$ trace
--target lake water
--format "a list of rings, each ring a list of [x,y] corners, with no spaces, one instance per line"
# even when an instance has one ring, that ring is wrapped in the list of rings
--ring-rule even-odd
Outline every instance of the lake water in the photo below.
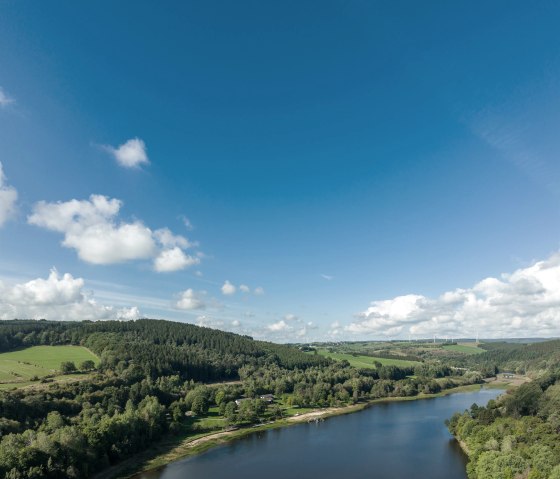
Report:
[[[160,470],[137,475],[137,479],[279,479],[302,478],[339,479],[361,478],[382,479],[466,479],[465,468],[466,458],[443,424],[454,412],[466,410],[475,402],[481,406],[498,396],[501,391],[483,389],[473,393],[460,393],[438,398],[405,402],[380,403],[360,412],[331,418],[317,424],[304,424],[257,433],[211,450],[206,453],[172,463]]]

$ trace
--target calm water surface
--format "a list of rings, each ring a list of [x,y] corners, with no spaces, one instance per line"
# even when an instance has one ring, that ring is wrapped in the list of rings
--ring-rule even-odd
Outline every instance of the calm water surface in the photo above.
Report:
[[[482,406],[501,393],[496,390],[481,390],[473,393],[461,393],[433,399],[377,404],[364,411],[344,416],[334,417],[317,424],[305,424],[257,433],[226,445],[215,448],[204,454],[175,462],[158,471],[141,474],[135,479],[258,479],[316,478],[323,479],[359,478],[384,479],[466,479],[465,468],[465,457],[446,429],[443,421],[455,412],[469,408],[475,402]]]

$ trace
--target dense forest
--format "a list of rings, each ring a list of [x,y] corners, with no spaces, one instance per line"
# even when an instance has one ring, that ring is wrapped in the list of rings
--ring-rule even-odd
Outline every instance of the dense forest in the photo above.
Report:
[[[282,417],[290,407],[342,406],[371,399],[432,393],[459,385],[481,382],[482,377],[478,372],[453,369],[437,361],[426,361],[413,368],[386,366],[368,369],[355,369],[347,361],[335,361],[288,346],[253,340],[252,338],[182,323],[146,319],[134,321],[80,322],[0,321],[0,352],[39,345],[85,345],[101,359],[97,368],[78,381],[50,383],[0,392],[0,475],[7,478],[72,478],[87,477],[138,452],[146,449],[165,435],[186,434],[197,425],[192,418],[203,418],[212,407],[227,426],[241,427]],[[270,405],[261,397],[271,393],[279,400]],[[66,364],[67,372],[75,370]]]
[[[448,422],[449,431],[455,435],[469,455],[470,461],[467,468],[469,479],[560,479],[560,340],[553,340],[532,344],[490,343],[482,345],[486,353],[466,358],[461,363],[487,371],[510,371],[523,374],[528,373],[533,380],[509,391],[485,407],[474,405],[462,414],[457,413]]]
[[[469,479],[513,479],[517,478],[538,479],[560,479],[560,369],[521,386],[495,401],[490,401],[486,407],[480,407],[475,404],[467,411],[462,414],[455,414],[448,423],[449,429],[461,442],[467,451],[470,459],[467,468]]]

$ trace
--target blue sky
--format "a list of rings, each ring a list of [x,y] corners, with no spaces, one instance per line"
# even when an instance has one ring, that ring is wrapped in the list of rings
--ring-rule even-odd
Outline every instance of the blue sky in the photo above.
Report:
[[[56,319],[157,317],[197,323],[279,341],[339,338],[354,339],[459,335],[518,336],[560,334],[559,198],[560,46],[558,31],[560,8],[555,2],[470,2],[353,2],[174,2],[163,7],[153,2],[0,2],[0,230],[0,317],[45,317]]]

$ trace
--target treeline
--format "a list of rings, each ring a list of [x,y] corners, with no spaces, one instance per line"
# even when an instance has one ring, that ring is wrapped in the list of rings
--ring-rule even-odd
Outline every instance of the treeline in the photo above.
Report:
[[[510,371],[520,374],[525,374],[530,371],[539,371],[552,370],[560,365],[560,340],[553,340],[536,343],[528,344],[518,344],[502,342],[491,343],[487,343],[480,345],[486,351],[482,354],[459,357],[449,361],[452,365],[476,369],[481,371],[487,376],[492,376],[499,372]]]
[[[285,370],[273,365],[257,368],[246,366],[239,370],[245,394],[252,396],[269,393],[279,396],[285,393],[290,393],[289,402],[294,405],[308,407],[340,406],[358,401],[391,397],[404,397],[437,393],[443,390],[462,385],[483,382],[479,373],[464,373],[434,364],[416,368],[391,366],[381,366],[376,369],[356,369],[351,367],[347,361],[340,361],[325,367],[311,367],[304,370]]]
[[[489,402],[486,407],[480,407],[475,404],[463,414],[455,414],[448,422],[449,429],[462,443],[468,452],[470,460],[467,466],[469,479],[507,479],[511,478],[544,479],[560,479],[560,369],[543,375],[538,379],[522,385],[498,400]]]
[[[272,362],[287,368],[304,368],[314,365],[326,364],[330,361],[319,356],[308,355],[292,347],[254,340],[250,337],[177,322],[143,319],[138,321],[70,322],[22,321],[3,321],[0,325],[0,352],[35,345],[62,345],[69,344],[86,346],[101,358],[101,370],[114,369],[123,370],[133,363],[146,376],[154,379],[160,376],[178,374],[181,378],[205,382],[236,378],[238,369],[246,363],[258,365]]]

